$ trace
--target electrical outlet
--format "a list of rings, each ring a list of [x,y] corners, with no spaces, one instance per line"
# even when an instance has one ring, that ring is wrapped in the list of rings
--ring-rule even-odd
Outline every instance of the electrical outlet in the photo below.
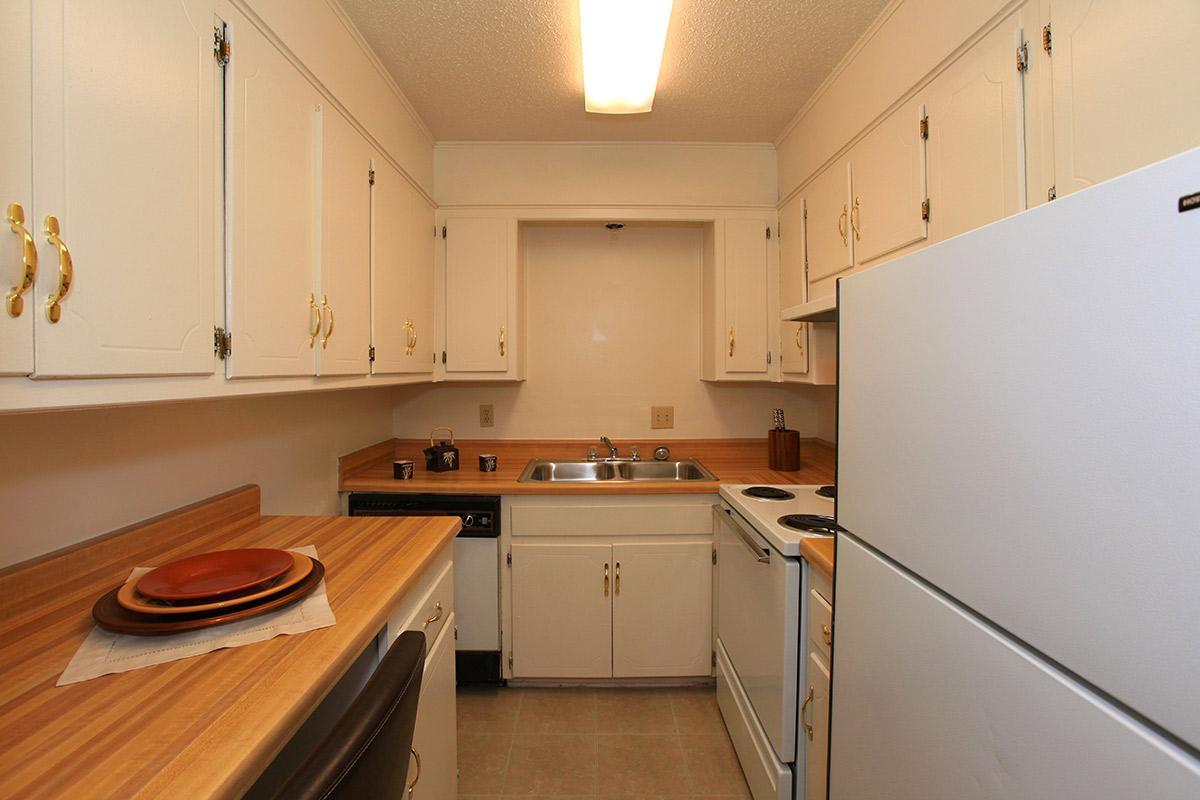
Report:
[[[481,404],[479,407],[479,423],[480,427],[493,427],[495,421],[493,404]]]
[[[674,411],[673,406],[651,406],[651,429],[669,429],[674,427]]]

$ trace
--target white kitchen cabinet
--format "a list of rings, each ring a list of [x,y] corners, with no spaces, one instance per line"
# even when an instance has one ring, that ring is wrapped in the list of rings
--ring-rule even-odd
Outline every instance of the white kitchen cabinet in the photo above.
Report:
[[[659,677],[708,676],[711,671],[712,543],[708,539],[660,543],[640,542],[618,543],[612,546],[614,581],[612,609],[613,622],[612,677]]]
[[[1014,54],[1024,39],[1019,14],[1013,14],[954,62],[929,86],[927,107],[929,118],[929,195],[932,206],[931,237],[934,241],[949,238],[1021,211],[1025,206],[1026,167],[1025,162],[1023,73],[1016,68]]]
[[[1163,0],[1150,4],[1129,3],[1124,0],[1050,0],[1051,51],[1049,57],[1052,72],[1055,188],[1059,197],[1200,144],[1200,84],[1194,64],[1195,43],[1200,37],[1200,4],[1192,0]],[[1038,47],[1037,37],[1032,37],[1031,49]]]
[[[802,724],[808,740],[805,744],[805,798],[825,799],[828,780],[828,769],[830,693],[830,669],[823,657],[810,646],[807,666],[807,692],[802,703]]]
[[[369,370],[369,349],[371,342],[371,293],[370,276],[371,212],[371,167],[374,149],[341,113],[329,104],[324,104],[320,111],[321,129],[321,166],[319,174],[321,190],[321,257],[319,274],[314,293],[320,297],[322,328],[317,344],[317,373],[321,375],[345,375],[366,374]]]
[[[521,334],[517,311],[517,227],[514,219],[452,217],[445,220],[445,295],[444,372],[448,379],[480,380],[495,379],[515,380],[521,378],[519,346]]]
[[[512,672],[515,677],[559,677],[584,678],[609,677],[612,673],[612,615],[611,598],[614,586],[612,547],[606,544],[557,543],[553,544],[513,543],[511,578],[512,615]]]
[[[925,110],[924,102],[912,101],[902,106],[873,128],[850,152],[852,197],[848,217],[855,265],[864,265],[926,239],[928,232],[928,215],[925,158],[925,143],[921,124]]]
[[[0,375],[26,375],[33,371],[33,339],[34,319],[40,310],[32,285],[38,257],[34,236],[37,229],[34,217],[32,177],[33,173],[31,56],[32,16],[31,0],[0,0],[0,18],[5,20],[5,46],[0,49],[0,74],[4,75],[7,112],[0,117],[0,209],[5,215],[0,233],[0,290],[5,296],[4,308],[0,312]]]
[[[778,229],[780,301],[779,305],[784,309],[807,302],[807,262],[804,235],[805,201],[803,197],[797,196],[780,208]]]
[[[426,664],[423,676],[411,749],[418,754],[420,761],[419,767],[410,753],[397,756],[411,758],[407,780],[411,790],[407,797],[411,800],[441,800],[457,796],[457,750],[456,683],[454,638],[455,616],[451,614],[441,629],[435,640],[427,642]]]
[[[120,0],[102,3],[62,0],[34,3],[32,80],[35,208],[27,209],[27,225],[39,242],[40,266],[34,291],[26,297],[26,312],[36,321],[35,370],[38,377],[203,374],[214,373],[213,332],[216,308],[215,280],[220,268],[219,67],[213,55],[214,0],[149,3]],[[14,43],[6,17],[4,59],[19,59],[22,39],[18,30]],[[26,92],[20,71],[5,74],[6,91]],[[23,106],[6,109],[15,122],[27,118],[28,110]],[[57,220],[57,238],[47,233],[49,217]],[[18,29],[25,8],[17,4]]]
[[[724,221],[724,299],[725,323],[721,331],[726,334],[724,368],[726,374],[745,378],[766,377],[769,364],[768,246],[771,234],[769,222],[756,219],[731,219]]]
[[[840,159],[817,176],[802,192],[805,206],[805,242],[808,270],[808,301],[836,293],[836,276],[851,269],[854,263],[853,246],[850,227],[850,202],[849,197],[850,163]]]
[[[318,258],[318,144],[321,98],[311,84],[247,18],[230,6],[225,12],[235,53],[228,68],[227,154],[229,177],[227,187],[232,248],[227,269],[228,327],[234,340],[226,371],[229,377],[314,375],[325,315],[314,287]]]
[[[434,210],[424,196],[387,161],[378,156],[375,160],[375,175],[372,232],[372,340],[375,356],[372,368],[373,374],[428,373],[433,372],[434,248]]]

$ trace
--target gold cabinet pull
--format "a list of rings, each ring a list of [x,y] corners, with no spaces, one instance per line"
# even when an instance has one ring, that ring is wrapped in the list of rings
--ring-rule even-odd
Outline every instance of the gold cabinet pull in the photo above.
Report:
[[[423,630],[428,628],[428,626],[436,622],[442,618],[443,614],[443,607],[439,600],[434,604],[435,614],[425,620],[422,625]]]
[[[334,332],[335,321],[333,308],[328,302],[327,295],[323,293],[322,304],[322,311],[328,311],[328,326],[322,339],[322,350],[326,349],[330,339]]]
[[[315,317],[309,332],[309,347],[313,348],[322,326],[323,319],[321,310],[315,302],[315,293],[310,293],[309,303],[310,313],[310,321]]]
[[[734,355],[735,345],[735,329],[733,324],[729,325],[728,338],[728,353],[731,358]]]
[[[505,326],[501,325],[499,329],[499,339],[498,337],[499,353],[502,358],[506,355],[506,333]]]
[[[813,741],[813,726],[808,719],[807,712],[808,708],[813,704],[814,698],[814,687],[810,685],[807,695],[801,707],[801,721],[806,733],[808,741]]]
[[[416,766],[416,774],[411,783],[408,784],[407,789],[407,794],[410,799],[413,797],[415,786],[419,783],[421,772],[421,761],[419,753],[414,748],[410,748],[411,754],[415,760]]]
[[[609,597],[609,565],[606,561],[604,565],[603,592],[604,597]]]
[[[847,207],[844,203],[842,212],[839,216],[837,225],[838,231],[844,245],[848,245],[848,241],[846,227],[845,228],[848,214]]]
[[[858,218],[860,213],[861,199],[856,196],[849,218],[851,227],[856,241],[861,241],[860,229],[858,223]]]
[[[805,329],[803,325],[799,325],[796,329],[794,337],[794,341],[797,348],[803,353],[804,348],[804,344],[801,339],[801,336]]]
[[[824,643],[828,646],[832,646],[832,633],[831,626],[827,624],[822,624],[821,628],[822,630],[822,636]]]
[[[406,350],[405,354],[409,356],[413,355],[418,339],[415,325],[411,319],[407,319],[404,324],[404,328],[406,332]]]
[[[24,306],[24,295],[34,284],[37,271],[37,252],[35,240],[24,224],[25,216],[23,207],[18,203],[13,202],[7,207],[7,218],[12,232],[22,238],[22,275],[19,281],[7,294],[7,311],[10,316],[16,318],[21,316]]]
[[[61,318],[61,304],[68,294],[73,282],[73,261],[67,245],[60,237],[60,227],[59,220],[54,215],[48,215],[45,220],[45,232],[48,242],[57,249],[59,261],[59,274],[57,287],[48,297],[46,301],[46,315],[49,323],[57,323]]]
[[[621,572],[620,573],[621,567],[620,562],[615,562],[615,573],[614,594],[619,596],[620,592]]]

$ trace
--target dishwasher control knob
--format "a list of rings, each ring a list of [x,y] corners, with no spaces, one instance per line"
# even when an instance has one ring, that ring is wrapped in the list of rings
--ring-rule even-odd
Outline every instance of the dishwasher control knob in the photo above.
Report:
[[[491,521],[489,516],[484,515],[480,517],[478,522],[480,527],[487,528],[491,526]]]
[[[464,527],[474,527],[475,523],[474,516],[472,515],[467,515],[462,519]]]

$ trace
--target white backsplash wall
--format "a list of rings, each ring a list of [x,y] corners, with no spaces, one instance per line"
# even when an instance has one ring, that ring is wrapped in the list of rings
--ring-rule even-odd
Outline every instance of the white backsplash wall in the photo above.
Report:
[[[337,457],[390,436],[395,397],[392,389],[369,389],[257,398],[213,400],[145,406],[0,416],[0,441],[4,442],[4,463],[0,471],[0,567],[52,551],[250,482],[261,485],[264,514],[338,514]]]
[[[805,436],[818,436],[822,398],[829,390],[808,387],[709,384],[699,381],[701,229],[682,225],[631,225],[613,235],[599,223],[548,225],[524,228],[528,339],[527,380],[520,384],[443,384],[399,389],[395,421],[397,437],[425,437],[433,425],[449,425],[462,438],[585,438],[602,435],[649,440],[679,438],[764,437],[771,424],[771,408],[784,407],[789,425]],[[650,405],[674,405],[675,428],[651,431]],[[478,405],[487,402],[495,406],[495,427],[480,429]]]

